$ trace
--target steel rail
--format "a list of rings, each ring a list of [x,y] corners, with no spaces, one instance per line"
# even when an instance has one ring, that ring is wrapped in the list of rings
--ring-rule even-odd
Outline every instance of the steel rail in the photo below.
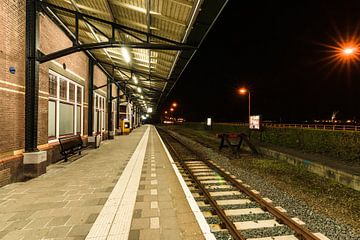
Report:
[[[295,233],[296,237],[306,240],[321,240],[309,230],[296,222],[287,215],[276,208],[271,204],[267,202],[257,194],[253,193],[252,191],[225,172],[217,166],[212,163],[207,159],[202,157],[199,153],[190,148],[185,144],[170,134],[166,134],[173,139],[186,149],[191,152],[205,163],[209,167],[213,169],[228,181],[232,183],[234,186],[247,195],[253,200],[258,203],[261,207],[273,215],[279,222],[284,224],[291,228]]]
[[[205,187],[197,178],[192,171],[181,157],[179,153],[175,150],[173,146],[167,142],[167,144],[170,148],[170,150],[175,156],[179,161],[181,165],[200,189],[200,193],[201,191],[205,196],[211,206],[215,211],[217,215],[221,220],[224,224],[226,228],[229,232],[233,239],[240,240],[246,240],[246,238],[239,232],[234,224],[216,202]],[[168,135],[172,137],[171,135],[167,134]]]

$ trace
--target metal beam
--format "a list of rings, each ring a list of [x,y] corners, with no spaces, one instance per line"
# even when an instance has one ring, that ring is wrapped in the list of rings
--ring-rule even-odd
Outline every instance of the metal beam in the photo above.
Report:
[[[61,10],[61,11],[74,14],[74,15],[78,14],[82,18],[86,18],[90,19],[107,24],[114,28],[116,28],[122,30],[126,30],[130,31],[147,36],[148,33],[127,26],[103,19],[90,15],[78,12],[79,11],[72,10],[46,2],[42,1],[39,3],[50,8]],[[174,44],[178,44],[179,42],[169,39],[156,35],[152,34],[149,34],[149,36],[165,42]]]
[[[183,44],[173,45],[162,44],[144,43],[123,43],[119,41],[110,42],[102,42],[92,43],[77,45],[61,50],[45,55],[39,57],[39,62],[42,63],[74,53],[81,51],[100,49],[109,48],[119,48],[124,47],[128,48],[149,49],[175,50],[192,50],[196,49],[195,47]]]
[[[107,82],[106,84],[99,86],[94,86],[93,89],[94,90],[100,89],[107,86],[108,84]]]
[[[26,78],[25,87],[25,152],[34,152],[38,151],[37,145],[38,137],[38,107],[39,85],[39,63],[36,58],[38,41],[38,27],[37,4],[37,0],[26,0],[26,49],[25,72],[25,80]]]
[[[45,5],[41,5],[40,3],[40,6],[42,10],[53,22],[56,25],[63,31],[72,42],[74,42],[76,38],[74,34],[70,30],[60,19],[52,10]],[[92,59],[97,66],[103,71],[106,76],[111,77],[111,76],[107,71],[101,64],[102,63],[98,63],[96,58],[94,56],[90,51],[86,50],[85,53],[89,59]],[[42,3],[44,2],[39,2]]]
[[[93,124],[94,108],[93,91],[95,90],[93,89],[94,83],[94,60],[91,58],[89,58],[89,72],[88,91],[88,136],[93,136]]]
[[[107,80],[107,100],[108,104],[107,109],[107,116],[108,134],[108,139],[112,139],[114,138],[112,134],[110,133],[113,131],[112,116],[112,80],[113,79],[109,78]]]
[[[120,88],[121,87],[117,86],[117,94],[116,109],[116,117],[115,121],[116,120],[115,125],[116,127],[114,128],[118,129],[119,127],[119,121],[120,105]]]

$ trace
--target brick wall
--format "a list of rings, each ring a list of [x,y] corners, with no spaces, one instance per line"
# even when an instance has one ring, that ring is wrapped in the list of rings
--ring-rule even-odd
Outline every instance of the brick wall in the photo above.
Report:
[[[0,3],[0,111],[1,115],[0,120],[0,155],[7,155],[13,153],[10,151],[23,148],[24,136],[24,72],[25,40],[25,1],[21,0],[1,0]],[[11,74],[9,71],[10,66],[15,68],[16,70],[15,74]]]
[[[10,182],[22,180],[23,176],[22,154],[14,156],[14,152],[23,149],[24,145],[24,131],[25,119],[24,115],[25,97],[25,0],[0,0],[0,185]],[[47,145],[48,141],[48,74],[50,69],[84,86],[84,112],[83,133],[87,136],[88,120],[88,58],[82,51],[71,55],[60,58],[40,65],[39,70],[39,104],[38,127],[38,144],[43,146],[40,148],[48,151],[49,164],[59,160],[59,150],[57,144]],[[72,42],[67,37],[52,21],[43,14],[39,14],[39,31],[40,29],[39,49],[46,54],[72,46]],[[106,84],[107,80],[106,75],[97,67],[94,68],[94,83],[98,86]],[[15,74],[10,73],[9,66],[16,68]],[[116,88],[113,86],[113,95],[116,96]],[[66,69],[62,68],[63,64],[66,64]],[[106,93],[106,86],[102,90]]]
[[[53,62],[41,64],[39,76],[40,87],[40,91],[48,94],[48,76],[49,68],[60,74],[64,75],[68,78],[75,81],[84,86],[84,100],[85,106],[87,106],[88,98],[88,57],[82,52],[78,52],[55,60],[56,63]],[[39,19],[40,23],[40,43],[39,47],[42,52],[46,54],[66,48],[71,47],[72,43],[62,31],[45,15],[41,14]],[[39,144],[46,144],[48,141],[48,130],[47,126],[48,116],[48,103],[46,99],[48,95],[44,96],[45,98],[39,100]],[[84,107],[84,135],[87,135],[87,109]],[[66,65],[66,69],[60,68],[64,64]],[[57,66],[57,69],[51,66]]]

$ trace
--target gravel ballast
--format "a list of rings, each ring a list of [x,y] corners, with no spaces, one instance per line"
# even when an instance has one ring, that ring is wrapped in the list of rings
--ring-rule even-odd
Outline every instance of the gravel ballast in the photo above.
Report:
[[[351,227],[338,223],[334,220],[321,214],[314,212],[306,203],[291,196],[285,192],[275,187],[265,179],[251,172],[242,170],[239,166],[234,166],[235,164],[227,157],[210,148],[204,146],[195,141],[181,135],[173,131],[168,131],[174,136],[182,141],[195,150],[201,153],[205,157],[215,162],[223,167],[228,171],[235,175],[248,184],[254,189],[260,192],[262,197],[266,197],[271,199],[275,205],[280,206],[285,209],[286,209],[288,214],[293,217],[297,217],[307,224],[305,225],[314,232],[320,232],[327,236],[329,239],[350,240],[360,240],[360,235],[356,234]]]

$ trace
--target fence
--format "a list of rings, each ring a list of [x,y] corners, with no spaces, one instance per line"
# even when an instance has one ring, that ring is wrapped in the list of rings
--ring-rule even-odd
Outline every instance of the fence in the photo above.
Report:
[[[340,131],[360,131],[360,126],[354,125],[344,125],[324,124],[290,124],[270,123],[262,123],[262,126],[266,127],[279,128],[292,128],[311,129],[320,129],[325,130]],[[248,124],[246,123],[222,123],[220,124],[227,125],[231,125],[248,126]]]

